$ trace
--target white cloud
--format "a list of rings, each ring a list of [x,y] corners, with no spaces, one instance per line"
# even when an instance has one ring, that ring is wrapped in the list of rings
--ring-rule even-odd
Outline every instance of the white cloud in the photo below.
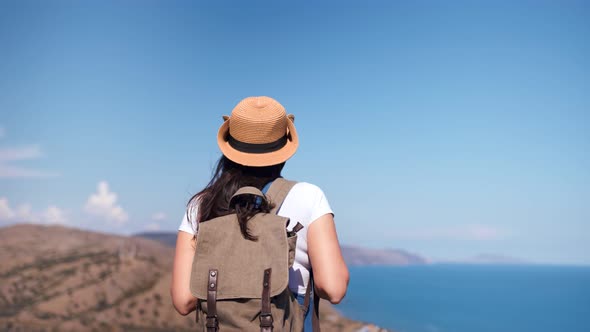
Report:
[[[46,223],[51,224],[61,224],[63,225],[68,223],[65,212],[55,206],[49,206],[43,214],[43,218]]]
[[[105,181],[101,181],[98,185],[97,192],[91,195],[85,205],[85,211],[93,215],[104,218],[117,224],[120,225],[124,224],[128,219],[128,215],[119,204],[117,206],[117,194],[113,192],[110,192],[108,183]]]
[[[19,205],[16,209],[16,217],[17,217],[19,221],[34,222],[38,222],[40,218],[33,213],[32,205],[28,203],[24,203]]]
[[[152,215],[152,219],[156,221],[162,221],[166,219],[167,217],[167,215],[166,214],[162,212],[157,212],[159,213],[155,213]]]
[[[10,207],[7,198],[3,197],[0,197],[0,221],[5,221],[10,220],[14,218],[16,214],[15,213]]]
[[[57,173],[43,171],[25,168],[12,164],[12,163],[23,160],[29,160],[41,158],[43,155],[39,146],[37,145],[28,145],[30,146],[14,147],[8,147],[0,148],[0,178],[41,178],[58,176]]]
[[[152,222],[154,223],[150,223],[145,226],[145,229],[149,231],[159,231],[160,229],[160,225],[158,223]]]
[[[12,161],[19,160],[36,159],[42,156],[41,150],[38,145],[31,145],[15,148],[0,148],[0,161]]]
[[[56,177],[60,174],[53,172],[49,172],[43,171],[24,168],[15,166],[5,165],[0,162],[0,178],[45,178]]]
[[[31,204],[27,203],[21,204],[15,208],[11,208],[7,198],[5,197],[0,197],[0,221],[7,222],[25,222],[36,223],[59,224],[67,224],[66,212],[53,205],[48,207],[43,213],[38,214],[33,211]]]

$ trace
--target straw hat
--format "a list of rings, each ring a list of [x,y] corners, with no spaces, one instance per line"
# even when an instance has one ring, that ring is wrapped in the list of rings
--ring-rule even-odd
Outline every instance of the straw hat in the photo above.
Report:
[[[232,111],[231,116],[224,116],[224,122],[219,129],[217,138],[218,144],[223,154],[232,161],[245,166],[269,166],[284,162],[294,154],[298,146],[298,138],[294,123],[294,116],[286,114],[285,108],[273,98],[264,97],[248,97],[239,102]]]

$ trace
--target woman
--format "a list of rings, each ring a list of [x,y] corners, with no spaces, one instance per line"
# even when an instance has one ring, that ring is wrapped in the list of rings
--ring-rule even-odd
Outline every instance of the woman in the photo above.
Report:
[[[274,99],[267,97],[249,97],[237,104],[230,117],[224,116],[224,122],[219,130],[217,140],[223,155],[218,162],[214,175],[208,185],[188,201],[187,211],[179,228],[175,253],[171,291],[174,306],[180,314],[186,315],[195,309],[196,301],[189,288],[191,273],[191,266],[195,252],[195,246],[199,223],[229,213],[228,203],[233,193],[239,188],[245,186],[253,186],[262,190],[268,183],[281,176],[281,171],[285,163],[295,152],[298,146],[298,137],[293,123],[294,117],[286,114],[285,109]],[[317,295],[335,304],[340,302],[346,293],[349,277],[348,270],[343,260],[337,237],[332,211],[321,189],[309,183],[299,182],[289,192],[277,214],[294,220],[290,227],[298,222],[305,226],[298,234],[295,262],[289,273],[289,287],[301,302],[306,290],[310,272],[312,269]]]

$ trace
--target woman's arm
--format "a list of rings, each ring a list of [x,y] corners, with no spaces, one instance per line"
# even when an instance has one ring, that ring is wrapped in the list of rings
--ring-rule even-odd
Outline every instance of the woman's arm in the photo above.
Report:
[[[307,237],[308,253],[312,267],[315,285],[319,296],[328,300],[334,304],[339,303],[345,296],[349,280],[349,272],[342,256],[340,247],[332,214],[325,214],[312,222],[308,230]]]
[[[195,309],[197,300],[192,294],[190,290],[190,281],[192,265],[195,251],[195,241],[193,235],[183,231],[179,231],[177,238],[173,269],[172,278],[171,291],[172,301],[175,308],[181,315],[187,315]]]

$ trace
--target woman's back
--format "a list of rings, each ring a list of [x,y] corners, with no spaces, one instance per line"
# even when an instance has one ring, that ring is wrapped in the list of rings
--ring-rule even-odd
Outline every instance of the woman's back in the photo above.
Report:
[[[291,221],[287,228],[290,232],[298,222],[304,227],[297,233],[298,237],[295,262],[290,272],[289,286],[292,291],[299,294],[305,294],[306,289],[309,279],[311,267],[308,255],[307,235],[308,230],[312,223],[320,217],[326,214],[333,214],[328,202],[322,190],[318,187],[312,184],[303,182],[299,182],[293,186],[286,197],[277,214],[281,216],[289,218]],[[185,215],[178,230],[194,235],[198,224],[190,221],[186,214]],[[195,208],[192,213],[198,213],[198,208]]]

